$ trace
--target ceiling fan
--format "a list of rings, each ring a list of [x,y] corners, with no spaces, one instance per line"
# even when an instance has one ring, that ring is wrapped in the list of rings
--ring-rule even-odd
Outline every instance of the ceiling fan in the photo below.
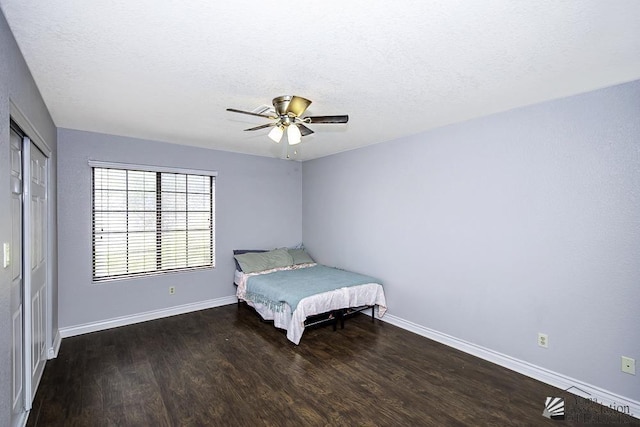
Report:
[[[273,122],[250,128],[244,130],[247,131],[253,131],[273,127],[267,136],[275,142],[280,142],[286,129],[289,145],[294,145],[301,142],[301,137],[315,133],[305,124],[336,123],[348,123],[348,115],[318,116],[311,116],[301,117],[311,103],[311,101],[302,97],[289,95],[285,95],[274,98],[272,102],[274,109],[270,114],[246,111],[231,108],[227,108],[227,111],[272,119]]]

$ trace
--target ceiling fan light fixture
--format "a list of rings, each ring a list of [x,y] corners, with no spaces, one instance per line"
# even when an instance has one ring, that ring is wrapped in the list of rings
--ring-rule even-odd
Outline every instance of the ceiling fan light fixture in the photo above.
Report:
[[[281,126],[276,126],[269,132],[268,137],[272,140],[277,143],[279,143],[284,133],[284,128]]]
[[[291,124],[290,126],[289,124],[287,131],[288,141],[289,145],[295,145],[300,143],[302,135],[297,125],[293,124]]]

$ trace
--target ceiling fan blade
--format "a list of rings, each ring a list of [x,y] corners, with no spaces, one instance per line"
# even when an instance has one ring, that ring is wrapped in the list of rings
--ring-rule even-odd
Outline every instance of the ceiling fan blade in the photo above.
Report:
[[[278,117],[273,116],[245,111],[231,108],[227,108],[226,111],[227,111],[244,114],[261,117],[272,119],[276,119]]]
[[[300,130],[302,136],[306,136],[314,133],[315,132],[302,124],[298,123],[297,125]]]
[[[301,116],[311,103],[311,101],[302,97],[292,96],[286,109],[286,113],[291,113],[297,117]]]
[[[275,126],[277,123],[278,122],[273,122],[271,123],[270,123],[254,127],[246,129],[243,130],[245,131],[253,131],[262,129]]]
[[[306,123],[348,123],[349,115],[335,115],[333,116],[311,116],[303,118]]]

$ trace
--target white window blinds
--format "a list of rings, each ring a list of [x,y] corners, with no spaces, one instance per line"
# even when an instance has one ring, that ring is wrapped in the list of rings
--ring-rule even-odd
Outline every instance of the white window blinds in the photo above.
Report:
[[[215,252],[215,176],[181,173],[127,169],[108,167],[92,167],[93,177],[93,281],[153,274],[214,266]]]

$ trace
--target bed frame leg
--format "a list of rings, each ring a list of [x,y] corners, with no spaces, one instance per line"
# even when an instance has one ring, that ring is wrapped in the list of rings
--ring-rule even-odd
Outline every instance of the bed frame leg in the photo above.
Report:
[[[371,306],[372,311],[371,314],[372,323],[375,323],[375,317],[374,313],[375,309],[375,305]]]

